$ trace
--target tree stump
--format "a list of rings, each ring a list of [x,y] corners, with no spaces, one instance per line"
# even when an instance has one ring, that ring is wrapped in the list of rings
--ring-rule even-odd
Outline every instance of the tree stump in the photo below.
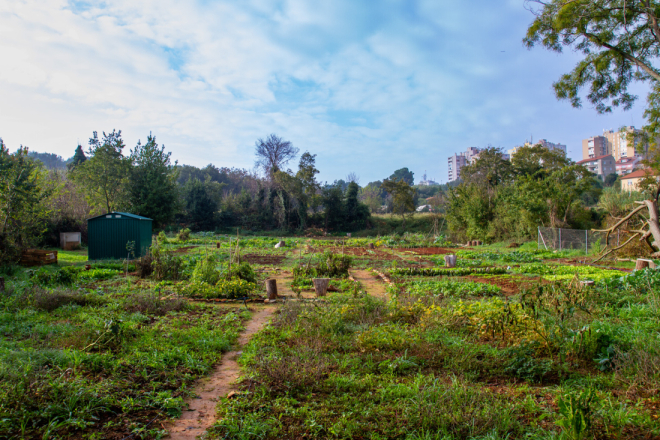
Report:
[[[268,300],[272,300],[277,299],[278,295],[276,280],[277,279],[267,279],[265,282],[267,294],[267,298]]]
[[[315,292],[318,298],[319,297],[326,296],[327,293],[330,280],[329,278],[314,278],[313,281]]]
[[[375,245],[373,243],[369,243],[368,246],[368,248],[373,250],[374,248],[375,250]]]
[[[457,256],[452,254],[453,255],[445,255],[444,258],[446,266],[446,267],[451,268],[456,267]]]
[[[217,242],[216,245],[217,248],[219,249],[221,245],[220,242]]]
[[[635,270],[640,270],[644,269],[649,268],[655,269],[656,265],[655,264],[652,260],[644,259],[637,259],[636,261],[636,265]]]
[[[4,293],[5,291],[5,282],[4,277],[0,277],[0,293]]]

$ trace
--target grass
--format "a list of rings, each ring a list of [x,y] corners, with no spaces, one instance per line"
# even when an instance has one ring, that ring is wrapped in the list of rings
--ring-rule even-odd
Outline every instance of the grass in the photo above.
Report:
[[[261,294],[264,279],[276,269],[283,275],[302,263],[317,266],[324,251],[354,255],[351,267],[397,273],[387,301],[367,295],[360,284],[335,276],[332,284],[340,290],[319,301],[285,301],[270,325],[254,337],[239,359],[245,372],[237,394],[218,403],[218,420],[208,434],[211,439],[341,438],[362,439],[463,439],[654,438],[659,436],[660,380],[660,273],[649,270],[632,274],[596,267],[564,264],[565,259],[581,260],[585,256],[536,250],[536,242],[509,249],[505,244],[451,250],[458,254],[459,270],[422,270],[444,268],[443,255],[419,255],[416,250],[447,245],[423,234],[405,234],[376,237],[326,238],[287,237],[285,248],[273,248],[280,237],[240,237],[240,254],[264,257],[265,264],[252,264],[256,281],[253,294]],[[224,305],[191,302],[175,293],[189,289],[226,289],[216,281],[226,279],[230,249],[236,251],[237,237],[203,233],[182,242],[169,236],[161,264],[170,265],[144,279],[126,275],[123,262],[87,262],[84,251],[60,252],[60,266],[18,270],[6,279],[8,291],[0,300],[0,438],[162,438],[161,421],[180,416],[195,379],[206,376],[234,342],[249,315],[242,304]],[[584,288],[573,277],[598,279],[596,285]],[[499,275],[477,272],[493,266]],[[128,273],[136,274],[140,264],[130,264]],[[215,263],[205,266],[200,263],[212,255]],[[309,288],[312,275],[299,278]]]

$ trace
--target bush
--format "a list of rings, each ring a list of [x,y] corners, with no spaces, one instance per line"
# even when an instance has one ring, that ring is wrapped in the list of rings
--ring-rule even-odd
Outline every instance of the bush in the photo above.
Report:
[[[198,261],[192,274],[191,280],[196,283],[204,283],[214,285],[220,280],[220,273],[216,267],[217,265],[215,256],[209,256],[209,257],[202,259]]]
[[[241,279],[232,279],[230,280],[220,280],[215,286],[202,282],[191,282],[179,288],[179,293],[185,296],[196,298],[211,299],[223,298],[224,299],[238,299],[248,297],[256,290],[256,285]]]
[[[191,233],[190,229],[186,228],[180,230],[177,235],[177,239],[181,242],[185,242],[190,239],[190,233]]]
[[[154,276],[157,280],[172,280],[176,281],[183,278],[183,259],[171,251],[163,250],[157,242],[150,249],[150,253],[152,257],[152,264]]]
[[[323,380],[327,377],[330,369],[327,361],[321,356],[319,352],[308,347],[298,347],[293,353],[281,354],[275,353],[271,350],[261,350],[255,354],[253,368],[260,380],[272,391],[302,391],[306,393],[313,391],[323,384]]]
[[[243,262],[238,265],[232,267],[230,274],[230,278],[237,277],[250,283],[257,283],[257,276],[253,269],[248,262]]]
[[[158,235],[157,240],[158,243],[161,244],[168,244],[169,242],[169,241],[166,235],[162,230]]]

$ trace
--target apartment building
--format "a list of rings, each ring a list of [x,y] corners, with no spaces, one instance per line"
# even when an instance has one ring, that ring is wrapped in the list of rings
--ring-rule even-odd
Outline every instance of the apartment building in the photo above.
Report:
[[[632,172],[639,167],[641,160],[641,156],[635,156],[631,157],[623,157],[616,161],[616,173],[621,176],[627,175]]]
[[[449,157],[448,160],[448,182],[452,182],[457,181],[460,177],[460,169],[468,163],[466,157],[463,152]]]
[[[603,136],[593,136],[589,138],[582,141],[583,159],[585,160],[606,155],[611,154],[610,150],[608,148],[608,143],[607,139]]]
[[[621,131],[608,130],[604,130],[602,136],[594,136],[582,141],[583,159],[587,159],[597,157],[603,155],[612,155],[618,161],[623,158],[631,158],[637,156],[636,147],[636,143],[628,142],[627,135],[630,133],[636,133],[640,131],[633,126],[627,126]]]
[[[525,142],[524,146],[517,146],[507,151],[507,154],[505,154],[505,159],[510,160],[522,147],[532,147],[536,145],[540,145],[545,148],[549,150],[556,150],[561,151],[566,155],[566,145],[557,143],[550,142],[545,139],[542,139],[533,143],[529,142]]]
[[[590,172],[596,174],[597,177],[602,180],[609,174],[616,172],[616,162],[614,158],[611,154],[608,154],[582,160],[576,163],[585,166]]]

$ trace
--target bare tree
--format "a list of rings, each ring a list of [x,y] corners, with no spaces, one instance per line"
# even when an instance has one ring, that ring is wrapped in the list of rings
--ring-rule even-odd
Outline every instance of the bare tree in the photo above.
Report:
[[[360,178],[355,172],[351,172],[347,175],[346,180],[348,183],[353,182],[354,182],[359,185],[360,179]]]
[[[290,141],[286,141],[272,133],[264,140],[260,138],[255,144],[256,146],[255,152],[256,158],[255,165],[259,168],[263,169],[266,174],[270,175],[275,171],[279,170],[298,154],[299,149],[294,147]]]

